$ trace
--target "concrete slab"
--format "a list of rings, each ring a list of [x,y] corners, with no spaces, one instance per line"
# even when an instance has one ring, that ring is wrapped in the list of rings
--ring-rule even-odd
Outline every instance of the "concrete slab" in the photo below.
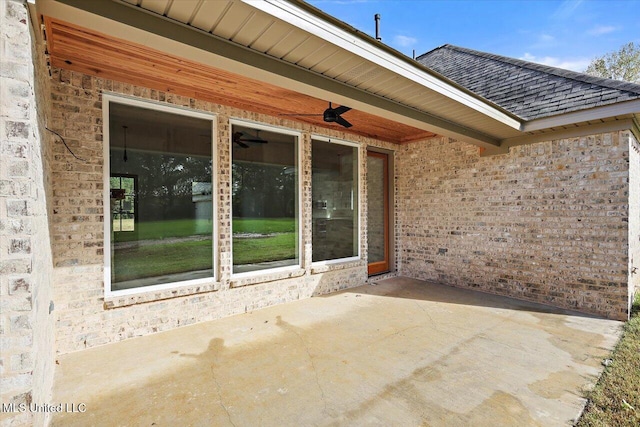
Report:
[[[86,412],[55,414],[53,426],[123,425],[266,426],[412,425],[535,426],[570,425],[584,407],[583,391],[594,384],[602,368],[601,363],[618,340],[622,323],[510,299],[403,278],[395,278],[324,297],[318,297],[66,355],[59,357],[53,402],[80,405]]]

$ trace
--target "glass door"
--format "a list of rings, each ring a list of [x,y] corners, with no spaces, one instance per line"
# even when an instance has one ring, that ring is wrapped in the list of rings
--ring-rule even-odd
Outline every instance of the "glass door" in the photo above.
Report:
[[[368,152],[367,156],[367,183],[368,205],[368,273],[370,275],[378,274],[386,272],[390,270],[389,253],[389,190],[388,167],[389,160],[387,154],[372,152]]]

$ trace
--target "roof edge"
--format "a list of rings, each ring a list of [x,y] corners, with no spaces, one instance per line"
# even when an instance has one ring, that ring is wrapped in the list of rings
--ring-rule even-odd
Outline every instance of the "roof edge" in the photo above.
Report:
[[[501,147],[507,150],[516,146],[548,141],[572,138],[605,133],[629,130],[635,135],[639,132],[638,127],[638,122],[632,118],[606,122],[587,124],[580,126],[570,128],[554,130],[540,133],[524,135],[511,138],[507,138],[501,141]]]
[[[522,124],[520,118],[466,89],[456,84],[451,84],[450,80],[394,49],[339,20],[300,0],[263,0],[259,2],[248,0],[240,0],[265,13],[287,22],[328,42],[336,45],[375,64],[424,86],[510,127],[519,130]]]
[[[445,48],[506,63],[524,68],[547,73],[559,77],[570,79],[589,84],[594,84],[616,90],[627,91],[640,95],[640,84],[624,81],[593,76],[588,74],[551,66],[515,58],[484,52],[449,44],[445,44],[416,57],[417,60],[437,50]]]
[[[535,119],[523,123],[522,132],[532,132],[556,127],[597,120],[630,114],[640,114],[640,99],[636,99],[588,109]]]

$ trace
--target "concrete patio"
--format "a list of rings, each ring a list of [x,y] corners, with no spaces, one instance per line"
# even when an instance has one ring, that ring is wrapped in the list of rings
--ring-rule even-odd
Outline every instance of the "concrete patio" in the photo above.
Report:
[[[617,342],[622,323],[496,296],[432,284],[412,279],[396,278],[322,297],[317,297],[78,352],[58,357],[53,403],[84,404],[87,412],[54,414],[53,425],[260,426],[395,425],[551,426],[570,425],[584,407],[584,391],[593,385],[602,369],[602,361]]]

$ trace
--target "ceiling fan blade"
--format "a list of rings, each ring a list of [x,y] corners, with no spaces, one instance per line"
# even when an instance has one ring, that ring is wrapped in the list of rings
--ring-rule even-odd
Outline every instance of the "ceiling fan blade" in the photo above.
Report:
[[[279,116],[322,116],[322,114],[300,114],[292,113],[290,114],[280,113]]]
[[[234,142],[241,142],[262,143],[267,143],[269,142],[261,138],[257,135],[254,137],[248,138],[244,138],[243,135],[246,135],[242,132],[236,132],[233,134],[233,138]]]
[[[343,105],[335,108],[332,107],[332,103],[329,101],[329,107],[321,114],[290,113],[280,113],[279,116],[294,116],[301,117],[322,116],[324,121],[330,123],[334,122],[339,124],[347,128],[352,127],[351,123],[339,116],[351,110],[351,108]]]
[[[338,115],[340,115],[352,109],[349,107],[344,106],[340,106],[332,110]]]
[[[335,122],[347,128],[352,127],[352,124],[340,116],[339,115],[335,118]]]
[[[262,139],[244,138],[240,138],[236,141],[244,142],[261,143],[268,143],[268,141]]]
[[[234,142],[240,146],[242,148],[249,148],[249,145],[248,145],[244,143],[239,140],[234,140]]]

